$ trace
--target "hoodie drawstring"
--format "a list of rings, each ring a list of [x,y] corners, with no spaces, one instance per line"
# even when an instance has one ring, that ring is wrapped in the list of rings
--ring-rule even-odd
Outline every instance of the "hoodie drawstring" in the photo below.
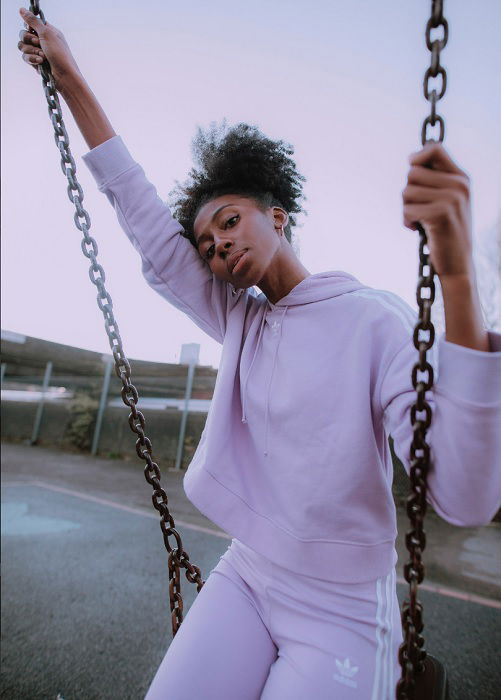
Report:
[[[269,414],[269,405],[271,392],[271,388],[278,354],[278,350],[281,338],[284,319],[288,306],[285,306],[281,319],[279,337],[275,347],[275,349],[271,375],[268,385],[268,389],[266,402],[265,415],[265,427],[264,450],[264,456],[268,456],[268,436]]]
[[[245,409],[245,398],[247,385],[248,381],[257,353],[261,340],[266,320],[266,311],[261,319],[261,323],[257,341],[253,356],[242,388],[242,395],[241,399],[242,407],[242,423],[247,423],[247,419]]]
[[[280,326],[280,332],[278,340],[275,347],[270,379],[268,383],[265,411],[264,455],[268,455],[268,439],[269,417],[269,406],[271,393],[271,389],[278,353],[282,332],[282,327],[284,319],[288,306],[284,306],[281,321],[278,325]],[[254,363],[261,343],[267,316],[267,312],[265,312],[262,317],[256,345],[252,359],[244,381],[241,394],[242,412],[242,423],[247,423],[246,408],[246,399],[247,387],[251,372]]]

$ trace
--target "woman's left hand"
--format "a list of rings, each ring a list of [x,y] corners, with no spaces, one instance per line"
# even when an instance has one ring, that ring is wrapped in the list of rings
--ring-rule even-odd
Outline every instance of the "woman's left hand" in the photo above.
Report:
[[[466,173],[457,166],[440,143],[431,143],[409,157],[410,167],[406,186],[402,193],[404,225],[413,230],[417,229],[416,222],[421,223],[426,231],[431,262],[439,276],[461,276],[470,275],[473,269],[472,252],[472,222],[470,198],[470,181]]]

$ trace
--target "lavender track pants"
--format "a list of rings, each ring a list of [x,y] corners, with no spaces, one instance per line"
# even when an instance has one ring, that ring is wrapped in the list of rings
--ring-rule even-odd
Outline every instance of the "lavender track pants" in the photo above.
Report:
[[[393,700],[400,670],[397,659],[398,648],[402,638],[394,568],[387,576],[366,583],[340,584],[293,573],[275,564],[235,539],[210,574],[202,590],[197,596],[156,673],[145,700],[301,700],[313,698],[317,700]]]

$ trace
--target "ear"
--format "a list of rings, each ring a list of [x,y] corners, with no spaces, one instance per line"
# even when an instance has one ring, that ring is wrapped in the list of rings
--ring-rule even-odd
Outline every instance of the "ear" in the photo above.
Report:
[[[289,221],[289,217],[286,211],[279,206],[272,207],[272,211],[274,222],[275,229],[280,232],[286,227]]]

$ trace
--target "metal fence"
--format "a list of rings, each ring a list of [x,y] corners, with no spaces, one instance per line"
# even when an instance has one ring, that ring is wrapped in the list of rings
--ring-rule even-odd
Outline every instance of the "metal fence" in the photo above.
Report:
[[[120,418],[126,426],[128,413],[120,398],[121,385],[113,372],[113,359],[111,355],[103,355],[29,338],[34,348],[18,348],[2,338],[1,382],[2,386],[2,436],[35,445],[41,441],[46,444],[70,442],[72,435],[77,437],[75,422],[82,435],[78,447],[89,450],[94,456],[100,452],[105,434],[103,451],[118,456],[124,452],[135,452],[134,440],[130,438],[130,447],[125,448],[118,422]],[[153,425],[161,444],[160,449],[167,457],[171,468],[180,470],[184,458],[195,450],[209,408],[217,373],[215,369],[197,365],[199,345],[190,344],[183,347],[181,357],[183,364],[166,364],[131,360],[140,397],[138,408],[154,416]],[[110,447],[114,432],[117,436],[117,444]],[[35,352],[38,344],[43,344],[44,352]],[[48,360],[51,345],[56,346],[56,350]],[[20,345],[27,344],[15,340]]]

